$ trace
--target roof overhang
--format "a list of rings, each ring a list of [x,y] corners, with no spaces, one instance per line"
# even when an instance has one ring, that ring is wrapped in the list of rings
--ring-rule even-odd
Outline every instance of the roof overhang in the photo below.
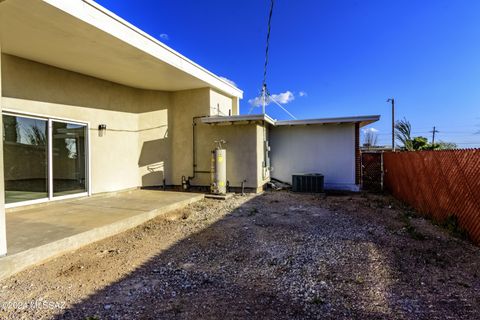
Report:
[[[242,91],[157,40],[94,2],[89,0],[0,0],[0,31],[1,51],[27,59],[137,88],[156,90],[174,91],[210,87],[232,97],[243,97]]]
[[[286,120],[276,121],[275,125],[278,126],[313,125],[334,124],[359,123],[361,128],[362,127],[377,121],[380,119],[380,115],[370,115],[366,116],[358,116],[346,117],[324,118],[311,119],[297,120]]]
[[[370,124],[379,120],[381,115],[359,116],[347,117],[325,118],[294,120],[276,120],[265,114],[260,114],[258,115],[250,115],[228,116],[220,116],[206,117],[202,118],[202,122],[209,124],[239,124],[263,121],[274,126],[289,126],[312,125],[339,124],[352,124],[359,123],[360,127]]]
[[[210,124],[224,125],[233,124],[233,125],[238,124],[247,124],[251,123],[264,122],[275,126],[275,120],[265,114],[259,114],[257,115],[248,115],[226,116],[217,116],[205,117],[201,119],[203,123]]]

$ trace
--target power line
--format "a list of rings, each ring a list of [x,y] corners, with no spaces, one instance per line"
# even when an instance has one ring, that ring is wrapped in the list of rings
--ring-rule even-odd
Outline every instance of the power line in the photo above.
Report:
[[[267,99],[266,93],[267,87],[266,81],[267,75],[269,56],[269,45],[271,30],[271,24],[273,13],[274,4],[274,0],[271,0],[270,7],[269,15],[268,19],[267,28],[266,45],[265,50],[265,57],[263,75],[262,87],[260,95],[262,104],[262,113],[265,114],[265,107],[267,103],[266,99]],[[248,114],[252,114],[251,113],[256,106],[254,105],[253,104],[248,113]]]
[[[267,31],[266,45],[265,56],[264,73],[263,77],[262,88],[266,88],[267,66],[268,67],[269,47],[270,36],[271,30],[271,24],[273,12],[274,4],[274,0],[271,0],[271,4],[270,9],[268,22]]]
[[[463,135],[467,136],[474,135],[478,135],[478,133],[474,132],[459,132],[443,131],[443,129],[440,133],[443,135],[441,136],[450,135]],[[425,134],[432,133],[432,131],[414,131],[416,132],[411,132],[411,135]],[[389,133],[374,133],[377,135],[381,136],[381,135],[385,136],[389,135],[388,136],[392,135]],[[438,130],[437,133],[439,132]]]
[[[480,141],[478,142],[455,142],[456,144],[465,145],[480,145]]]
[[[267,105],[271,102],[275,103],[278,106],[291,117],[294,119],[298,119],[292,114],[288,110],[272,97],[268,91],[266,82],[267,76],[269,56],[269,46],[271,30],[272,16],[273,16],[274,0],[270,0],[270,8],[267,27],[266,47],[265,52],[265,60],[263,78],[261,94],[262,110],[262,114],[266,113],[265,109]],[[249,109],[249,114],[254,110],[255,104]],[[267,102],[268,99],[268,104]]]

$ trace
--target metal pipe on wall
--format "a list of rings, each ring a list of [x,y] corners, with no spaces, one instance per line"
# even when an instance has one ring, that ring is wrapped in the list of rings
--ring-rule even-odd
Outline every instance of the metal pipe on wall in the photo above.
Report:
[[[189,181],[195,178],[197,173],[210,173],[210,171],[202,170],[204,171],[197,171],[196,169],[197,165],[196,160],[196,138],[195,140],[196,134],[195,135],[196,130],[195,130],[197,123],[196,125],[196,120],[202,118],[207,117],[205,116],[196,116],[192,118],[192,172],[193,172],[192,176],[188,176],[187,180]]]

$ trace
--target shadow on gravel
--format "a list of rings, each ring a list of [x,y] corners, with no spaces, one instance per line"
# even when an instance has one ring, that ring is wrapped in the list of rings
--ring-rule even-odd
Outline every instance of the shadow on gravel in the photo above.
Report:
[[[390,251],[392,244],[371,233],[369,223],[358,219],[352,214],[337,213],[317,205],[323,199],[310,196],[295,196],[296,202],[290,193],[279,196],[264,195],[254,198],[207,228],[191,235],[156,256],[121,280],[108,286],[67,310],[55,319],[307,319],[311,318],[332,319],[387,319],[400,318],[415,319],[415,308],[408,310],[408,304],[419,304],[408,292],[403,298],[407,307],[393,310],[394,289],[399,273],[391,263],[396,262]],[[400,276],[408,278],[408,273]]]

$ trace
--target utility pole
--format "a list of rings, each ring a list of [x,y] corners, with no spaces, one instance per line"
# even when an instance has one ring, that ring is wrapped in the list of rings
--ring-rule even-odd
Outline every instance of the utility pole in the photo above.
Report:
[[[434,126],[432,131],[430,131],[432,134],[432,147],[434,147],[435,143],[435,134],[440,131],[436,130],[436,127]]]
[[[392,125],[391,123],[392,129],[392,149],[394,152],[396,148],[395,147],[395,100],[394,98],[390,98],[386,101],[391,103]]]

